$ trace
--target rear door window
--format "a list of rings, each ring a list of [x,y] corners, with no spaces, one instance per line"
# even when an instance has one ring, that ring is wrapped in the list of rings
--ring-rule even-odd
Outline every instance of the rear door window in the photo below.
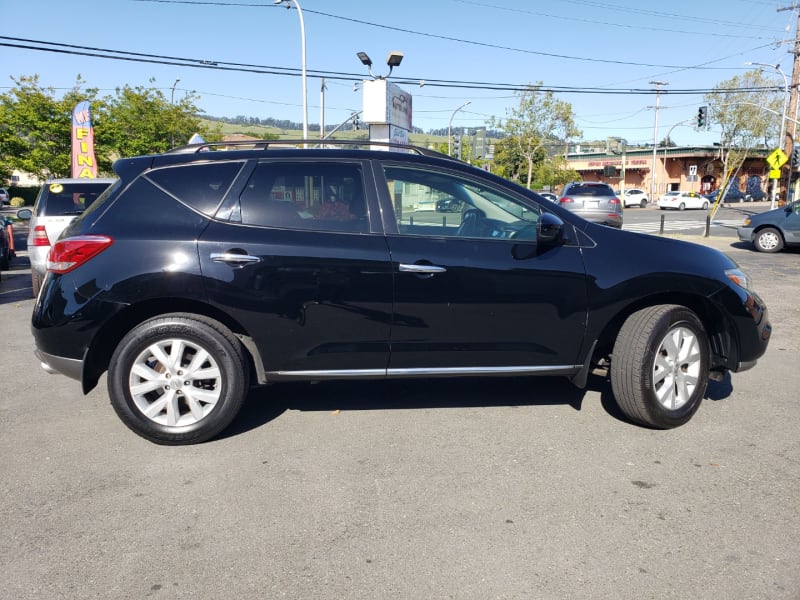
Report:
[[[367,205],[361,168],[360,164],[337,163],[331,164],[304,162],[296,163],[279,161],[259,163],[255,168],[240,196],[238,210],[231,216],[244,224],[267,227],[338,232],[367,233],[369,229]]]

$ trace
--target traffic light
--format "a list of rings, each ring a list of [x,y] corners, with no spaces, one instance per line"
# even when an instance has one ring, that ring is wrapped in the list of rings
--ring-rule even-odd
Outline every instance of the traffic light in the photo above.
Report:
[[[606,177],[616,177],[618,176],[617,172],[617,168],[615,166],[607,165],[605,165],[603,170],[605,178]]]
[[[698,108],[697,119],[697,127],[701,129],[706,127],[707,123],[707,106],[702,106]]]
[[[792,150],[790,165],[791,163],[791,168],[796,170],[800,168],[800,146],[795,145]]]
[[[453,134],[453,154],[460,159],[461,157],[461,134]]]
[[[354,130],[360,130],[359,113],[354,113],[352,116],[353,120],[352,121]]]

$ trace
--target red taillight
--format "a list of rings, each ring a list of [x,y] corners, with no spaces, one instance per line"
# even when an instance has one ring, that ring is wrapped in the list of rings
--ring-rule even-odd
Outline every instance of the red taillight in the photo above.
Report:
[[[609,204],[614,205],[619,205],[620,203],[620,202],[619,198],[615,198],[617,197],[614,198],[609,200]]]
[[[573,203],[574,201],[574,199],[569,197],[563,197],[558,201],[562,204],[569,203]]]
[[[49,239],[44,225],[38,225],[34,227],[33,236],[33,246],[50,246]]]
[[[107,236],[95,235],[83,235],[57,241],[50,251],[47,263],[47,269],[52,272],[61,274],[69,272],[88,261],[113,244],[113,239]]]

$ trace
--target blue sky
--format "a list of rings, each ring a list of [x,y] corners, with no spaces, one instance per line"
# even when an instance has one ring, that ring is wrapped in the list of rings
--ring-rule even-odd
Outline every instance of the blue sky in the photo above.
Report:
[[[368,77],[355,53],[363,51],[371,56],[375,75],[386,75],[385,59],[390,51],[403,51],[404,61],[390,76],[413,96],[414,125],[423,129],[446,128],[454,110],[466,102],[471,103],[454,116],[453,126],[480,127],[492,117],[504,118],[517,99],[511,91],[433,85],[437,80],[518,85],[540,82],[566,88],[601,88],[605,90],[653,89],[650,81],[667,81],[664,90],[704,90],[749,69],[745,61],[777,64],[791,78],[791,45],[779,42],[794,38],[797,13],[776,10],[778,4],[768,0],[676,0],[661,3],[627,0],[359,0],[299,0],[305,22],[307,70]],[[4,33],[0,44],[18,44],[23,39],[145,54],[294,70],[298,75],[301,64],[300,20],[296,10],[274,5],[272,0],[116,0],[87,4],[57,0],[2,1],[0,12]],[[90,85],[110,94],[118,85],[160,87],[168,97],[176,79],[175,97],[192,90],[200,97],[197,105],[209,115],[271,117],[302,122],[301,77],[113,60],[0,46],[0,90],[14,86],[11,77],[39,74],[41,85],[61,90],[71,88],[78,74]],[[653,142],[655,95],[629,93],[605,94],[565,92],[557,96],[572,104],[585,140],[619,136],[633,144]],[[718,142],[719,130],[699,132],[677,123],[695,118],[703,93],[664,93],[660,97],[659,140],[674,126],[671,137],[679,144]],[[325,124],[337,124],[361,107],[361,96],[351,81],[326,80]],[[318,75],[308,74],[309,123],[320,122],[321,81]],[[782,86],[784,81],[775,69],[767,69]]]

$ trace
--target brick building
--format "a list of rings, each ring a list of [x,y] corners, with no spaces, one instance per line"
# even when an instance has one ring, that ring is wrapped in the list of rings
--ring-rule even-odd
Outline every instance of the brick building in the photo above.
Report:
[[[655,155],[655,166],[654,197],[673,190],[690,191],[705,193],[718,189],[722,182],[722,163],[719,159],[719,149],[714,146],[657,147]],[[624,153],[614,154],[607,153],[604,148],[588,152],[582,151],[572,152],[567,155],[568,166],[580,173],[583,180],[604,182],[619,190],[624,178],[624,188],[641,188],[649,193],[651,189],[654,156],[652,148],[627,148]],[[739,190],[751,194],[755,191],[768,192],[770,184],[768,178],[769,168],[765,160],[770,151],[756,148],[745,161],[736,177]],[[609,167],[614,167],[615,176],[610,173]]]

